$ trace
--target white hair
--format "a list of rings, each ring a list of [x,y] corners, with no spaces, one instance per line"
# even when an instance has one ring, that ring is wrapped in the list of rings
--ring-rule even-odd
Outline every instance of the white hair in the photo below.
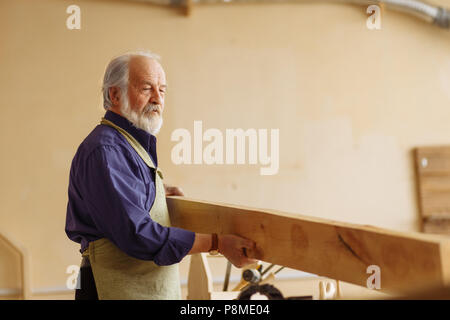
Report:
[[[129,78],[129,62],[132,57],[138,56],[142,56],[154,59],[158,61],[160,60],[160,56],[156,54],[146,50],[140,50],[136,51],[128,52],[117,57],[110,61],[106,69],[104,76],[102,88],[103,96],[103,106],[107,111],[112,105],[112,103],[109,94],[109,89],[112,87],[119,87],[122,97],[127,95],[128,86]]]

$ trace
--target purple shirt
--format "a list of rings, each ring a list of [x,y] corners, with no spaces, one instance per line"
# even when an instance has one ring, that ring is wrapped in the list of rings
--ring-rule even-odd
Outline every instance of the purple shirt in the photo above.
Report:
[[[87,248],[90,241],[106,237],[127,254],[138,259],[147,260],[152,260],[158,265],[169,265],[179,262],[192,248],[195,236],[193,232],[174,227],[165,227],[152,220],[149,213],[155,199],[155,170],[149,168],[127,141],[116,129],[105,125],[98,125],[85,139],[79,147],[72,162],[69,180],[68,201],[65,232],[70,239],[81,244],[81,253]],[[157,167],[156,142],[156,137],[143,130],[136,128],[125,118],[111,111],[106,111],[105,118],[127,131],[143,146]]]

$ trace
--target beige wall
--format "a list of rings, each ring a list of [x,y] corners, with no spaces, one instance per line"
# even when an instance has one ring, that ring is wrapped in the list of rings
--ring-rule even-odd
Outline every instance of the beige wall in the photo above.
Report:
[[[34,291],[65,287],[67,265],[79,263],[78,245],[68,240],[64,231],[68,176],[71,160],[80,142],[99,121],[102,114],[100,84],[105,66],[111,57],[129,49],[146,48],[161,54],[169,83],[164,126],[158,138],[158,151],[160,162],[169,183],[182,186],[188,196],[265,208],[272,208],[315,216],[400,230],[417,230],[418,224],[413,171],[410,150],[417,145],[448,144],[450,140],[450,33],[406,15],[389,12],[382,13],[382,31],[369,31],[366,27],[365,8],[347,5],[314,4],[217,5],[195,7],[191,18],[174,9],[126,1],[97,1],[15,0],[0,2],[0,85],[1,91],[0,144],[2,151],[0,166],[0,228],[11,234],[30,251],[32,260],[32,287]],[[256,128],[280,128],[280,167],[277,175],[259,176],[259,165],[231,166],[173,165],[169,154],[175,143],[170,140],[171,131],[185,127],[193,133],[193,120],[203,120],[203,128]],[[81,7],[82,29],[70,31],[65,26],[67,5],[76,3]],[[1,263],[0,288],[13,287],[9,270]],[[450,7],[450,1],[439,2]]]

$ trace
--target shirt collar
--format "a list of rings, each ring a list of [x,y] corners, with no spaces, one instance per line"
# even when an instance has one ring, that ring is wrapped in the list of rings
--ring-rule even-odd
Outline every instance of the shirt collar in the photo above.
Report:
[[[156,137],[144,130],[138,128],[133,125],[129,120],[122,116],[112,111],[108,110],[105,114],[104,118],[112,122],[126,131],[134,137],[144,148],[152,157],[152,159],[155,163],[155,166],[157,166],[156,149]]]

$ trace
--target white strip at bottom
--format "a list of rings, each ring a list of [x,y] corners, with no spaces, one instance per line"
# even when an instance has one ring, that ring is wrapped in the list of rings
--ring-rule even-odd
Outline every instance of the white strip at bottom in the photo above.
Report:
[[[32,294],[37,295],[66,294],[73,293],[74,289],[68,289],[65,285],[60,287],[40,288],[32,289]],[[280,273],[276,275],[276,280],[299,280],[307,278],[317,278],[317,275],[307,273],[299,271],[291,272],[285,274]],[[0,296],[17,296],[21,294],[21,289],[0,288]],[[239,282],[242,278],[239,276],[231,276],[228,282]],[[224,279],[216,276],[213,280],[213,284],[219,284],[223,283]],[[187,286],[187,279],[180,280],[181,286]]]

